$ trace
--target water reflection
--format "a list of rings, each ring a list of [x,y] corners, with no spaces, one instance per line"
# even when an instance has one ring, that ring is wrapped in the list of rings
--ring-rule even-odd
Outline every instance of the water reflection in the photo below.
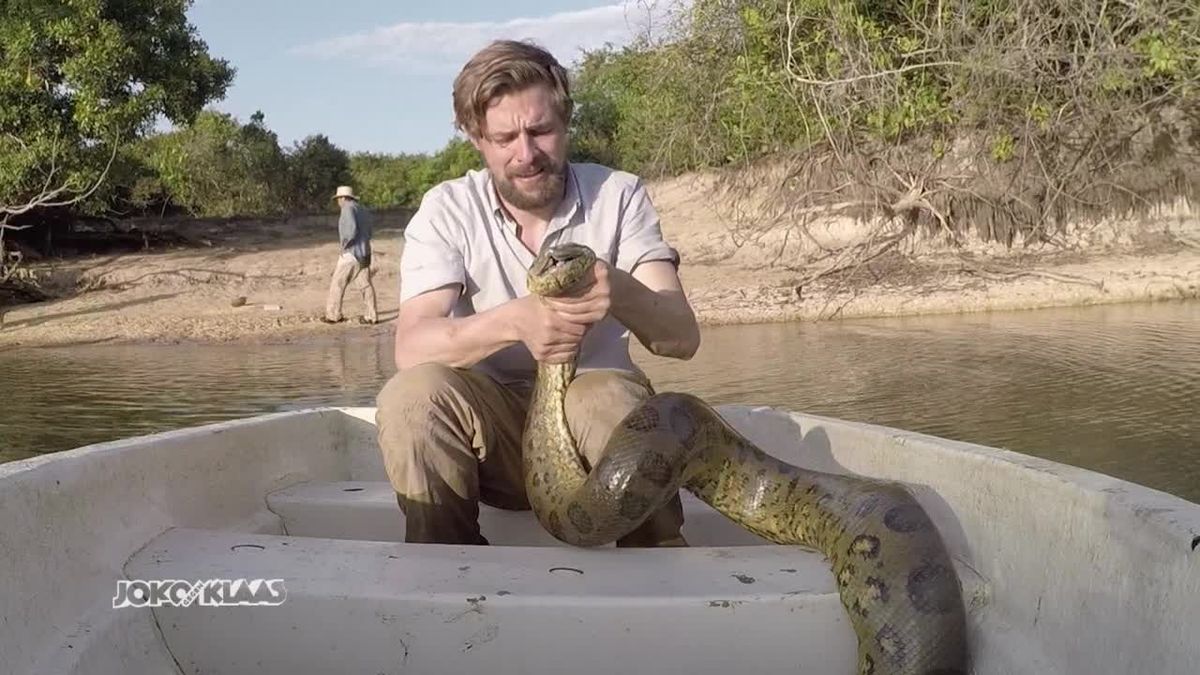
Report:
[[[11,384],[9,398],[0,410],[0,462],[106,440],[258,414],[323,405],[369,405],[377,388],[394,370],[391,346],[384,340],[358,339],[301,344],[218,346],[171,345],[86,347],[66,349],[22,350],[0,354],[0,366]]]
[[[690,364],[654,364],[652,371],[662,388],[675,387],[703,391],[712,401],[757,403],[908,429],[1010,449],[1104,472],[1200,501],[1200,302],[842,323],[837,325],[794,324],[756,327],[751,332],[735,326],[707,331],[701,353]]]
[[[655,358],[638,349],[634,353],[662,390],[687,390],[718,403],[736,402],[769,405],[903,428],[1010,449],[1093,469],[1200,501],[1200,302],[1178,302],[1014,313],[805,324],[717,327],[706,329],[700,353],[686,364]],[[0,355],[9,397],[0,410],[0,461],[132,435],[267,412],[319,405],[367,405],[394,368],[388,336],[330,342],[280,345],[99,347],[10,351]]]

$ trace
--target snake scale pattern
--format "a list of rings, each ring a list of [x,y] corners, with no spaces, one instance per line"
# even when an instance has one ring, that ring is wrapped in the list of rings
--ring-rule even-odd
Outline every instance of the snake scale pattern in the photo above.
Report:
[[[606,545],[630,532],[683,487],[743,527],[777,544],[806,546],[821,551],[830,562],[842,602],[858,641],[857,672],[863,675],[966,675],[968,667],[966,618],[961,589],[947,549],[932,521],[905,487],[897,483],[813,471],[790,465],[767,454],[731,428],[713,409],[696,396],[680,393],[655,393],[622,421],[607,443],[604,455],[589,474],[582,465],[565,414],[565,392],[575,372],[575,364],[539,364],[523,445],[526,493],[540,523],[557,539],[576,546]],[[529,292],[545,296],[562,295],[587,274],[596,257],[583,245],[567,244],[543,249],[528,273]]]

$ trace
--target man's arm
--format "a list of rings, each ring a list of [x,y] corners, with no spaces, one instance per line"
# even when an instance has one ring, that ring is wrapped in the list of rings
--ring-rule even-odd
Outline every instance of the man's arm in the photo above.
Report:
[[[535,359],[552,363],[565,361],[575,354],[587,327],[566,320],[553,312],[536,296],[527,296],[468,317],[452,318],[449,314],[459,294],[459,285],[453,284],[418,295],[401,304],[396,324],[395,357],[397,368],[402,369],[425,362],[435,362],[454,367],[469,367],[504,347],[521,342],[527,345]]]
[[[659,217],[643,182],[639,178],[629,191],[621,225],[617,258],[603,270],[611,277],[612,315],[626,326],[651,353],[672,358],[690,359],[700,347],[700,334],[696,319],[678,276],[679,255],[663,238]]]
[[[599,258],[595,263],[591,282],[568,297],[556,299],[550,305],[569,320],[585,324],[597,323],[610,313],[636,336],[652,354],[689,360],[700,347],[700,334],[696,319],[677,273],[678,253],[664,241],[657,213],[643,183],[639,180],[628,188],[622,211],[617,257],[611,264]]]
[[[456,367],[468,367],[513,342],[501,332],[508,322],[502,320],[501,308],[464,318],[450,318],[449,314],[459,294],[459,285],[453,285],[436,289],[411,298],[401,304],[396,323],[395,356],[397,368],[402,369],[425,362],[434,362]]]
[[[512,317],[514,310],[506,305],[466,317],[450,317],[465,284],[466,271],[461,250],[462,233],[451,216],[456,212],[447,201],[443,191],[432,190],[424,196],[420,207],[405,229],[404,247],[401,256],[401,301],[395,328],[394,354],[397,368],[403,369],[422,363],[439,363],[453,367],[468,367],[518,340]]]
[[[615,268],[609,268],[613,290],[612,314],[635,335],[651,353],[672,358],[689,359],[697,352],[701,341],[698,323],[678,277],[675,266],[670,261],[654,260],[641,263],[629,274]]]

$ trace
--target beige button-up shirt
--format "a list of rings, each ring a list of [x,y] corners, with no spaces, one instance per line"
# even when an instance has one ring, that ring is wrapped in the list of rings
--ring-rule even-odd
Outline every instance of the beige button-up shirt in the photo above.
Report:
[[[516,224],[504,214],[488,171],[471,171],[464,177],[442,183],[425,193],[419,209],[407,225],[401,261],[401,302],[435,289],[457,284],[462,289],[450,316],[466,317],[528,294],[525,278],[535,256],[518,238]],[[569,242],[588,245],[599,257],[620,270],[632,272],[639,263],[664,259],[678,265],[678,252],[664,241],[658,216],[641,180],[634,175],[594,164],[569,164],[564,198],[547,229],[543,247]],[[629,331],[611,315],[592,328],[581,345],[577,370],[618,369],[637,371],[628,351]],[[535,376],[536,364],[526,346],[518,342],[491,355],[474,367],[505,384],[529,384]]]

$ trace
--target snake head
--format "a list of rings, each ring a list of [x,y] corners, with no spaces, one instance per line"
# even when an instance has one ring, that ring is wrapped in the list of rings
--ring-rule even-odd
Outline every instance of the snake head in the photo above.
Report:
[[[531,293],[546,296],[554,296],[563,294],[585,278],[595,260],[595,253],[586,245],[570,243],[543,248],[530,267],[527,278],[527,286]]]

